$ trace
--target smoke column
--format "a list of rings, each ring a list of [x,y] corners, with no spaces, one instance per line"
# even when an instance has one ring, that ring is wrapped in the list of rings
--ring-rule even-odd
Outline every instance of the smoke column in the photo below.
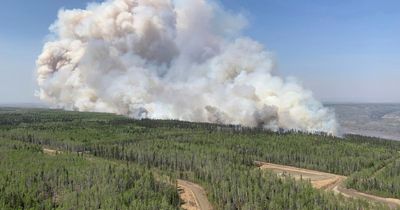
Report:
[[[293,79],[283,79],[274,73],[274,58],[260,43],[239,35],[247,20],[241,16],[225,11],[216,3],[206,0],[109,0],[102,3],[92,3],[84,10],[60,10],[57,21],[50,27],[52,39],[44,45],[43,51],[37,60],[37,78],[39,89],[36,94],[43,100],[58,107],[70,110],[108,112],[126,115],[135,118],[175,119],[192,121],[240,124],[247,126],[261,126],[267,129],[276,130],[280,128],[312,132],[319,131],[336,134],[337,124],[333,113],[314,99],[311,92],[306,90]]]

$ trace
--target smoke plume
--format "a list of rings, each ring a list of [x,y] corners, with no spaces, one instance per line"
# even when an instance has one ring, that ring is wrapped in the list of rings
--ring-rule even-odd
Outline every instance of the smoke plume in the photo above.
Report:
[[[92,3],[84,10],[60,10],[57,21],[50,27],[52,39],[44,45],[43,51],[37,60],[37,80],[40,87],[36,94],[44,101],[69,110],[109,112],[126,115],[135,118],[179,119],[181,120],[238,124],[249,126],[261,126],[268,129],[276,130],[280,128],[312,132],[319,131],[335,134],[337,126],[334,114],[314,99],[311,92],[306,90],[293,79],[283,79],[274,73],[274,58],[260,43],[239,35],[247,20],[240,15],[231,14],[210,0],[109,0],[102,3]]]

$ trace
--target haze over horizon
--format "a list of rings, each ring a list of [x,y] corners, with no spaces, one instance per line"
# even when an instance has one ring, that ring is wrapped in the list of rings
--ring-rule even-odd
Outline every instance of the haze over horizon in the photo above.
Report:
[[[219,2],[225,8],[236,13],[240,13],[247,18],[247,26],[242,34],[262,43],[268,51],[272,51],[278,63],[278,70],[282,76],[294,76],[308,89],[312,90],[316,98],[324,102],[400,102],[400,89],[397,81],[400,77],[400,43],[398,38],[400,34],[400,15],[396,10],[400,4],[396,1],[377,2],[373,1],[345,1],[335,2],[287,1],[283,2],[272,0],[251,3],[244,1],[232,1],[224,0]],[[36,103],[40,102],[33,94],[37,88],[34,74],[35,70],[35,62],[49,33],[48,28],[55,21],[59,8],[85,8],[87,3],[93,1],[63,0],[54,2],[45,0],[30,2],[19,0],[6,0],[0,10],[0,25],[3,31],[0,35],[0,70],[3,74],[0,78],[0,103]]]

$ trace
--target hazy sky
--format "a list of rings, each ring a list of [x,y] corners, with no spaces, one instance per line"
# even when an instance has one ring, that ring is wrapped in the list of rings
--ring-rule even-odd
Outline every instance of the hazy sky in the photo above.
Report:
[[[400,0],[337,0],[333,1],[323,0],[220,0],[224,7],[232,11],[243,13],[247,18],[249,24],[243,33],[264,44],[268,50],[275,53],[278,63],[278,71],[285,76],[295,76],[320,99],[324,101],[339,102],[400,102]],[[0,103],[21,102],[38,102],[34,96],[35,84],[34,72],[35,68],[35,61],[40,52],[50,25],[56,18],[58,9],[62,7],[67,8],[82,8],[90,1],[80,0],[2,0],[0,11]]]

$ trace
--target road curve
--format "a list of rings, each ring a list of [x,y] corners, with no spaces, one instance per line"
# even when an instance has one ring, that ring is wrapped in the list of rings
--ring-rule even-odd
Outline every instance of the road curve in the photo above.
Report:
[[[184,180],[178,179],[177,182],[179,192],[181,200],[185,201],[184,202],[181,207],[186,210],[211,210],[213,209],[211,204],[208,200],[206,192],[200,185]],[[61,151],[48,148],[42,148],[43,153],[49,155],[55,155],[60,154],[63,152]]]
[[[211,203],[209,202],[205,191],[201,186],[191,182],[184,180],[178,179],[177,181],[179,192],[180,190],[180,195],[181,199],[185,202],[181,207],[184,209],[189,210],[211,210],[213,209]]]
[[[339,184],[335,186],[332,190],[335,193],[339,193],[346,197],[359,198],[371,201],[377,202],[384,203],[392,209],[396,209],[400,208],[400,200],[398,199],[390,198],[386,198],[373,195],[360,192],[353,189],[349,189],[345,188],[343,183],[339,183]]]
[[[345,188],[344,182],[347,178],[347,177],[334,174],[311,170],[289,166],[267,163],[265,162],[255,161],[255,164],[261,169],[265,169],[270,170],[282,176],[289,175],[294,178],[297,179],[309,180],[314,188],[328,191],[332,191],[336,194],[341,194],[345,197],[358,198],[376,202],[383,203],[390,207],[392,209],[400,208],[400,200],[392,198],[386,198],[360,192],[353,189],[349,189]]]

